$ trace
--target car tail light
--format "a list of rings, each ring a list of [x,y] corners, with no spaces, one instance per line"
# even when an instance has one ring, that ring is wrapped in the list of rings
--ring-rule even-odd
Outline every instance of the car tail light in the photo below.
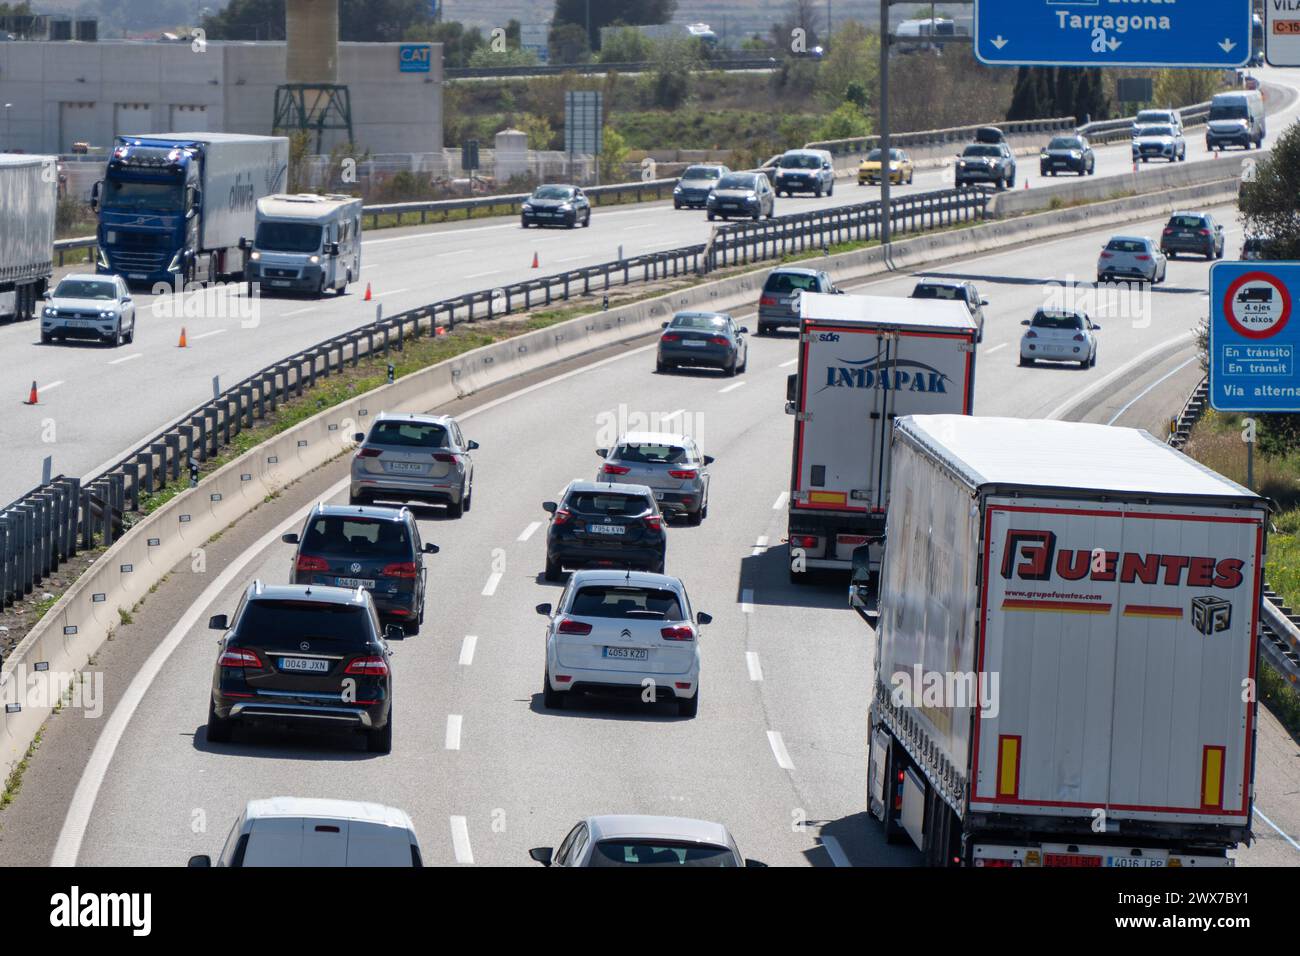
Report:
[[[382,570],[381,575],[387,577],[409,579],[414,579],[418,574],[418,568],[415,562],[398,562],[387,564]]]
[[[661,628],[661,635],[665,640],[676,641],[693,641],[695,637],[694,629],[689,625],[676,625],[667,627]]]
[[[1169,235],[1173,234],[1174,230],[1170,227],[1166,227],[1163,231],[1163,235]]]
[[[1036,332],[1031,328],[1025,335],[1026,338],[1037,338],[1038,336]]]
[[[591,633],[593,626],[587,623],[566,618],[561,620],[557,628],[558,633],[576,635],[587,635]]]
[[[1073,337],[1073,341],[1080,342],[1086,341],[1082,333],[1078,333]]]
[[[1139,261],[1149,261],[1151,257],[1145,254],[1140,254],[1135,257]]]
[[[455,455],[451,453],[438,452],[433,454],[434,461],[449,463],[455,463],[457,459]]]
[[[709,339],[710,344],[722,346],[726,346],[730,344],[728,339],[723,336],[714,336]]]
[[[628,474],[632,470],[628,467],[609,464],[605,464],[602,469],[603,474],[618,475]]]
[[[1108,259],[1113,258],[1113,253],[1102,251],[1100,258],[1104,259]]]
[[[1198,233],[1202,236],[1209,236],[1210,234],[1209,229],[1200,229]]]
[[[805,535],[792,537],[790,543],[798,547],[807,548],[812,548],[817,546],[819,540],[816,536]]]
[[[679,341],[681,337],[677,334],[673,333],[664,333],[661,337],[661,341],[666,342],[675,342]]]
[[[378,449],[368,448],[363,448],[358,453],[357,457],[364,458],[376,458],[381,456],[382,451]]]
[[[765,295],[760,298],[760,306],[774,306],[778,304],[775,297]]]
[[[329,566],[327,561],[323,558],[315,556],[305,555],[299,555],[296,561],[295,568],[299,572],[321,572],[328,571]]]
[[[219,656],[218,666],[237,668],[252,668],[259,669],[263,667],[263,663],[258,655],[251,650],[240,648],[228,648]]]
[[[554,515],[553,523],[557,526],[566,524],[570,520],[571,514],[566,510],[557,510]]]
[[[390,671],[386,662],[381,656],[358,657],[350,662],[345,670],[345,674],[351,675],[374,676],[387,676]]]
[[[662,530],[662,520],[660,516],[651,516],[644,519],[645,525],[648,530],[657,532]]]
[[[669,476],[676,479],[685,480],[695,479],[698,473],[694,470],[671,470],[668,472]]]

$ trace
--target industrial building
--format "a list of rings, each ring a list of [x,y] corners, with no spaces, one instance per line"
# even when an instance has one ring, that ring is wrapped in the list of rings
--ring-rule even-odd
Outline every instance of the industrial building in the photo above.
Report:
[[[0,42],[0,149],[33,153],[71,153],[75,143],[104,148],[122,133],[206,131],[270,134],[275,120],[277,91],[285,86],[289,56],[285,42],[258,42],[38,41]],[[426,153],[440,151],[443,145],[442,45],[421,43],[338,43],[333,81],[348,91],[354,140],[372,153]],[[348,138],[345,129],[322,130],[324,153]]]

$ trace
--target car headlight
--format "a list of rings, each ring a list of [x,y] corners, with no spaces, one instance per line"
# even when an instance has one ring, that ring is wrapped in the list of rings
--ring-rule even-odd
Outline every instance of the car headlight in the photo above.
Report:
[[[560,212],[568,212],[573,210],[572,204],[567,202],[562,204],[558,207]]]
[[[751,191],[752,192],[747,193],[745,197],[747,201],[754,201],[758,198],[756,193]]]
[[[1070,151],[1070,157],[1075,160],[1080,159],[1082,155],[1081,151],[1075,150]]]
[[[46,307],[43,311],[43,316],[52,318],[57,317],[58,313],[58,309],[54,307]]]
[[[250,261],[260,261],[261,255],[259,251],[252,251],[250,255]]]
[[[308,260],[310,264],[318,264],[320,261],[320,255],[311,255]]]
[[[534,207],[529,203],[525,202],[522,206],[522,211],[527,213],[528,212],[532,212]]]
[[[102,320],[115,320],[117,317],[117,313],[112,311],[101,311],[98,317]]]
[[[682,192],[682,187],[679,183],[679,185],[675,186],[674,190],[674,194]]]

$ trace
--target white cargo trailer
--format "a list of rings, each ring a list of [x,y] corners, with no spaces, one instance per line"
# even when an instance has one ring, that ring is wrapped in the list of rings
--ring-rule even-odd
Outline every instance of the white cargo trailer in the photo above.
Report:
[[[1267,502],[1141,431],[1090,424],[944,415],[900,419],[893,430],[892,495],[880,589],[868,763],[869,808],[891,837],[910,836],[932,865],[1021,866],[1207,866],[1231,864],[1226,851],[1251,838],[1257,639]]]
[[[57,205],[57,157],[19,154],[0,154],[0,319],[27,320],[35,315],[38,302],[45,293],[53,268],[52,257],[56,231]]]
[[[896,417],[913,414],[971,413],[974,389],[976,327],[964,303],[955,301],[830,294],[802,294],[798,370],[789,380],[787,410],[795,419],[788,515],[792,581],[801,581],[811,569],[850,569],[854,550],[871,545],[872,568],[877,567],[889,498],[890,429]]]

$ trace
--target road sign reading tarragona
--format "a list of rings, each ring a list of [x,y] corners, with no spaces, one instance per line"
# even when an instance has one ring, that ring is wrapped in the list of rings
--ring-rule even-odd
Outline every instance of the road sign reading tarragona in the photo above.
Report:
[[[1221,411],[1262,412],[1300,412],[1300,320],[1293,317],[1293,293],[1300,288],[1300,262],[1249,262],[1218,262],[1211,268],[1209,347],[1211,407]]]
[[[974,45],[977,58],[989,65],[1233,67],[1245,64],[1251,52],[1252,0],[975,0]]]

